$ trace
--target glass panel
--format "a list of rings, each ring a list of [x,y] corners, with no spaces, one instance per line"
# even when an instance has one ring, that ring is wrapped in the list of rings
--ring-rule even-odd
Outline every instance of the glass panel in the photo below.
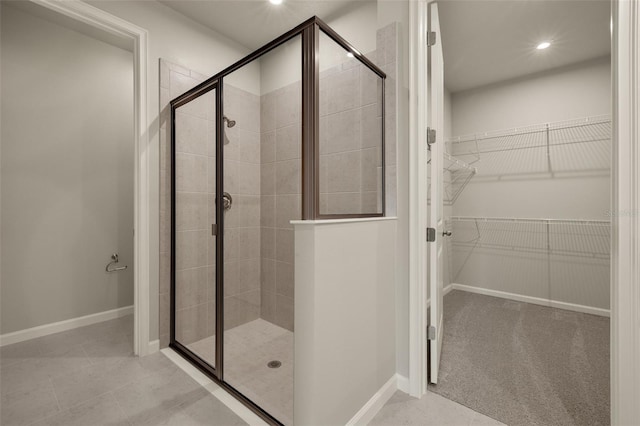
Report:
[[[319,60],[320,68],[319,93],[320,101],[320,156],[319,160],[320,168],[320,214],[371,214],[382,213],[382,155],[383,151],[382,132],[382,79],[365,65],[321,31]]]
[[[176,272],[175,283],[176,297],[175,332],[176,340],[187,347],[201,358],[215,367],[215,279],[216,237],[211,234],[212,224],[216,223],[215,214],[215,104],[216,90],[214,89],[187,104],[177,108],[175,117],[176,217]]]
[[[284,424],[293,424],[293,331],[294,271],[293,228],[289,222],[301,215],[301,42],[298,36],[223,79],[226,142],[224,146],[225,189],[233,199],[232,207],[225,213],[224,256],[224,380]],[[279,367],[269,368],[270,361],[280,362]]]

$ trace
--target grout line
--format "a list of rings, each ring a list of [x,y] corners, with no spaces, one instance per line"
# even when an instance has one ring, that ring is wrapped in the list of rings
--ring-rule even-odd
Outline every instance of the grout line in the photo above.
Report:
[[[113,393],[113,391],[109,391],[108,393],[110,393],[115,401],[123,416],[128,425],[134,426],[133,425],[133,423],[129,420],[129,416],[127,414],[124,410],[120,403]]]
[[[210,120],[207,118],[205,113],[205,117],[199,116],[192,113],[183,112],[179,111],[176,111],[176,120],[180,115],[204,121],[207,123],[211,123],[215,124],[215,118],[214,120]],[[165,123],[167,127],[171,127],[170,120],[170,103],[166,104],[168,119]],[[168,135],[166,137],[168,142],[172,138]],[[178,108],[182,108],[182,105],[181,107]]]
[[[324,118],[328,118],[340,114],[357,110],[362,110],[368,107],[376,106],[377,107],[378,105],[378,101],[374,102],[372,102],[362,105],[351,108],[338,111],[324,114],[325,115],[320,115],[320,119]],[[382,116],[376,116],[377,118]]]
[[[332,152],[324,153],[320,153],[321,158],[322,157],[326,157],[344,154],[349,153],[354,153],[354,152],[358,153],[369,150],[375,150],[376,152],[380,152],[382,148],[382,145],[381,145],[377,147],[373,146],[362,147],[354,149],[349,150]],[[379,164],[377,167],[381,167]]]
[[[57,393],[54,386],[53,381],[51,377],[48,378],[50,384],[55,397],[58,409],[58,413],[55,414],[57,414],[60,412],[62,412],[62,409],[58,398]]]
[[[201,192],[183,191],[182,191],[176,191],[181,194],[192,195],[197,195],[204,194]],[[207,193],[210,195],[216,195],[213,193]]]
[[[201,157],[207,159],[212,159],[216,157],[212,156],[194,153],[189,152],[179,151],[176,150],[176,154],[184,155],[186,156]]]

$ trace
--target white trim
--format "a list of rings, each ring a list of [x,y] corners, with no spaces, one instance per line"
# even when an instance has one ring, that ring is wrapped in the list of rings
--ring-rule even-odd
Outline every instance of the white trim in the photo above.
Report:
[[[609,317],[611,312],[607,309],[599,308],[559,301],[512,293],[496,290],[454,283],[449,286],[454,290],[466,291],[472,293],[485,295],[543,306],[545,306],[567,310],[595,315]]]
[[[132,41],[134,46],[133,56],[134,60],[134,127],[135,131],[134,204],[134,353],[141,356],[147,355],[149,347],[149,334],[150,310],[149,306],[150,270],[150,211],[149,198],[151,190],[150,186],[149,169],[148,102],[147,92],[148,34],[146,30],[79,0],[56,1],[52,0],[29,0],[34,3],[91,26]]]
[[[398,374],[396,374],[397,380],[397,389],[403,392],[408,394],[409,392],[409,381],[408,377]]]
[[[450,284],[443,288],[443,297],[447,295],[448,293],[454,289],[454,284]],[[429,309],[430,307],[431,298],[428,298],[426,304],[426,309]]]
[[[360,425],[365,426],[369,424],[380,410],[389,400],[394,394],[398,388],[397,384],[398,382],[398,375],[393,375],[370,399],[346,424],[348,426]]]
[[[426,81],[427,77],[426,36],[428,24],[427,17],[427,4],[425,0],[409,1],[409,74],[409,221],[409,362],[408,393],[412,396],[419,398],[426,392],[427,358],[426,340],[424,336],[427,322],[425,303],[427,296],[427,279],[425,230],[427,226],[427,167],[424,160],[427,156],[425,134],[426,134],[427,98]]]
[[[130,315],[135,311],[133,306],[124,307],[84,316],[47,324],[27,329],[0,335],[0,347],[16,343],[77,328]]]
[[[613,158],[612,209],[615,213],[612,222],[611,301],[611,425],[640,425],[640,335],[640,148],[638,144],[640,140],[640,87],[640,3],[636,0],[626,1],[613,1],[612,91],[613,95]]]
[[[149,342],[147,355],[148,354],[152,354],[159,351],[160,349],[160,342],[157,338],[156,340]]]
[[[249,425],[267,425],[267,423],[259,417],[229,393],[219,386],[173,350],[169,348],[161,349],[162,353],[181,369],[202,386]]]

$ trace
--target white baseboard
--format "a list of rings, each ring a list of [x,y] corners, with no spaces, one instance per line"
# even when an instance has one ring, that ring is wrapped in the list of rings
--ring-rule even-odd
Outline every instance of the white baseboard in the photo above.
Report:
[[[160,350],[160,342],[159,340],[155,340],[150,342],[149,343],[148,350],[147,354],[149,355],[154,353]]]
[[[391,377],[347,423],[346,426],[353,426],[357,425],[365,426],[369,424],[380,410],[384,406],[397,390],[398,375],[396,374]]]
[[[450,284],[445,287],[444,287],[443,291],[443,295],[447,295],[449,292],[453,290],[453,285],[455,284],[450,283]]]
[[[0,335],[0,347],[44,336],[85,326],[105,321],[114,319],[133,314],[134,309],[133,305],[80,317],[43,325],[27,329]]]
[[[450,284],[443,288],[443,296],[446,296],[449,292],[453,290],[453,284]],[[431,298],[427,299],[427,305],[426,303],[427,310],[430,306],[430,304]]]
[[[258,425],[267,425],[267,423],[236,399],[229,393],[223,389],[182,357],[170,348],[165,348],[160,351],[198,383],[206,389],[232,411],[248,424],[253,426]]]
[[[610,310],[563,302],[529,296],[471,286],[462,284],[451,284],[452,289],[507,299],[522,302],[551,307],[595,315],[609,317],[610,315]]]
[[[401,391],[408,394],[410,393],[409,381],[408,377],[403,376],[399,374],[396,374],[397,380],[397,389]]]

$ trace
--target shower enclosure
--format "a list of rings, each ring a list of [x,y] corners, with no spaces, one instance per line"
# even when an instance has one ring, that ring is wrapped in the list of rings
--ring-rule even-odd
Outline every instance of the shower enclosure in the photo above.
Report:
[[[384,86],[385,74],[370,60],[315,16],[171,101],[171,291],[170,346],[270,424],[293,424],[294,307],[295,293],[294,231],[290,221],[384,216]]]

